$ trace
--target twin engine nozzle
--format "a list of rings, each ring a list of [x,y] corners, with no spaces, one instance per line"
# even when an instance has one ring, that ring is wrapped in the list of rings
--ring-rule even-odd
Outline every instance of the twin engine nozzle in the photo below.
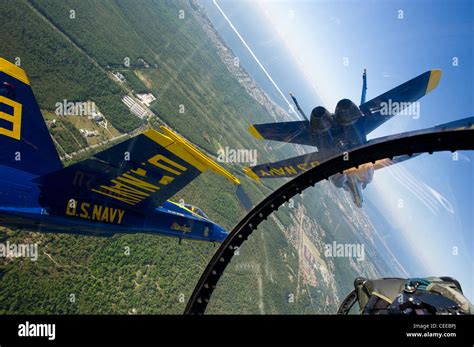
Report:
[[[342,127],[353,125],[362,116],[362,112],[360,110],[351,100],[347,99],[343,99],[338,102],[336,106],[335,113],[331,114],[327,109],[321,106],[316,107],[312,110],[310,118],[310,125],[313,132],[317,133],[321,133],[329,131],[333,126],[334,120]]]

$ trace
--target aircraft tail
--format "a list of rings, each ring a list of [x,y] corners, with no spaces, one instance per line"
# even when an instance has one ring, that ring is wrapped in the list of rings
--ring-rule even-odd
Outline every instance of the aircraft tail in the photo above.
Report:
[[[0,164],[37,175],[45,174],[62,168],[62,165],[34,95],[28,79],[24,70],[0,57]]]

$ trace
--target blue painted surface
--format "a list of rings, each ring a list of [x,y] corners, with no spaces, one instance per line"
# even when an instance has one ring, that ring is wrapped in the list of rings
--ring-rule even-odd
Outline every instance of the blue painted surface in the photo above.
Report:
[[[94,155],[88,159],[68,167],[63,168],[30,86],[7,73],[0,71],[0,124],[0,225],[32,231],[67,233],[101,236],[110,236],[116,233],[146,233],[211,242],[222,242],[227,235],[225,229],[212,221],[199,209],[193,206],[184,206],[166,201],[202,173],[193,164],[180,157],[180,152],[168,151],[166,143],[144,134],[139,135]],[[17,137],[13,131],[14,127],[20,130]],[[125,160],[125,153],[130,157]]]

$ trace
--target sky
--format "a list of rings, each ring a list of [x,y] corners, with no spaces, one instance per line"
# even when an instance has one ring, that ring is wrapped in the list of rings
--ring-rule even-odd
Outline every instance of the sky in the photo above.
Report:
[[[287,101],[281,94],[294,93],[307,115],[317,104],[333,111],[338,99],[349,98],[358,104],[360,100],[362,69],[368,70],[368,100],[430,69],[439,69],[443,71],[440,84],[433,92],[421,99],[420,118],[400,116],[387,122],[368,136],[372,138],[407,131],[426,128],[449,121],[473,116],[473,3],[469,1],[262,1],[220,0],[215,4],[210,0],[203,0],[203,4],[216,27],[243,65],[278,104],[288,109]],[[374,180],[365,191],[366,199],[370,199],[386,216],[388,223],[402,234],[406,242],[406,255],[415,257],[421,265],[416,276],[438,275],[455,277],[460,281],[468,297],[474,302],[474,254],[473,217],[474,213],[473,166],[474,155],[470,152],[460,152],[454,159],[452,154],[443,152],[432,155],[425,154],[403,163],[376,172]],[[224,17],[222,11],[248,46],[246,47]],[[261,64],[256,63],[255,56]]]

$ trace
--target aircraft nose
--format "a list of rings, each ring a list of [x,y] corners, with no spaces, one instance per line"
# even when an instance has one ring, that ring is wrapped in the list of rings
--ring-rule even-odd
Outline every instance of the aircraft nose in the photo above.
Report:
[[[229,234],[226,230],[221,227],[216,225],[214,231],[212,235],[212,241],[222,243],[226,238]]]
[[[347,178],[349,179],[347,181],[349,190],[352,196],[353,201],[357,207],[361,208],[363,204],[363,196],[362,192],[361,183],[355,174],[349,174]]]

